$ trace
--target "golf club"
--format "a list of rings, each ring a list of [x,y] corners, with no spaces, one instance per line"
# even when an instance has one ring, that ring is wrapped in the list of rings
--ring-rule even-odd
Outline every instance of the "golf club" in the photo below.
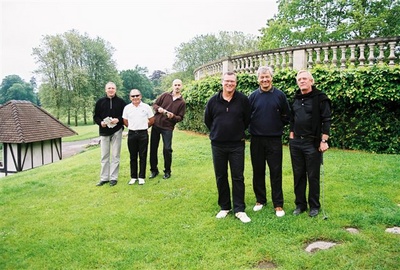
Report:
[[[325,204],[324,183],[324,168],[323,153],[321,153],[321,177],[322,195],[322,207],[321,205],[323,215],[322,219],[327,221],[328,217],[325,212]]]

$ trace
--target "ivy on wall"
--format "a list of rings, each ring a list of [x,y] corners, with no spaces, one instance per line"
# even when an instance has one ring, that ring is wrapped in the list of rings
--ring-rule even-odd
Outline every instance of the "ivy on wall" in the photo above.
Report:
[[[375,66],[353,69],[347,69],[341,70],[334,68],[317,67],[311,70],[314,77],[316,87],[327,94],[331,98],[333,106],[332,111],[333,118],[331,132],[330,145],[342,149],[361,150],[378,153],[395,154],[400,154],[400,67]],[[211,76],[198,81],[194,81],[182,92],[187,104],[187,110],[184,121],[180,122],[180,128],[207,134],[208,131],[203,122],[203,115],[206,103],[210,97],[222,89],[221,76]],[[274,74],[273,84],[287,95],[290,103],[292,103],[294,94],[297,89],[296,80],[296,71],[290,70],[280,70]],[[247,95],[258,88],[257,75],[240,73],[238,77],[237,90]],[[287,143],[288,132],[287,128],[282,140]]]

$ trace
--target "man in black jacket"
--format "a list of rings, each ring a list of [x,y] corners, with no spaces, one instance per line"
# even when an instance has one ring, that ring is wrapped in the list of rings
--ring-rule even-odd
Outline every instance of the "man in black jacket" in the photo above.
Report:
[[[244,223],[252,221],[245,212],[245,202],[244,165],[245,139],[245,131],[248,126],[250,118],[250,106],[247,96],[241,93],[236,91],[236,74],[229,72],[224,74],[222,82],[223,90],[211,97],[206,106],[204,117],[204,121],[210,132],[210,136],[214,168],[218,193],[218,203],[221,209],[215,218],[225,218],[232,208],[229,183],[228,178],[228,162],[231,171],[232,185],[233,209],[236,217]]]
[[[123,130],[123,121],[122,116],[123,110],[126,104],[124,100],[118,97],[116,94],[117,89],[115,83],[111,82],[108,82],[105,87],[106,96],[99,99],[96,103],[94,111],[94,122],[99,125],[99,130],[101,150],[101,165],[100,180],[97,184],[98,187],[108,183],[112,186],[116,185],[118,180],[120,158],[122,134]]]
[[[307,202],[306,193],[307,181],[309,185],[308,202],[310,209],[309,216],[314,217],[319,214],[320,206],[320,167],[322,160],[322,154],[329,149],[328,142],[331,120],[331,100],[323,93],[315,88],[312,74],[306,70],[300,70],[297,74],[297,82],[299,89],[296,93],[292,108],[292,115],[290,125],[289,143],[294,179],[294,187],[296,208],[292,214],[297,215],[307,210]]]

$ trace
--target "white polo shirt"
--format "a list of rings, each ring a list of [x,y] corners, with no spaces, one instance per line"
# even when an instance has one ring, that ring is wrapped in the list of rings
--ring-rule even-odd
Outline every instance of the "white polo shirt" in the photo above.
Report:
[[[128,120],[128,129],[133,131],[138,130],[144,130],[148,129],[148,119],[154,116],[153,110],[152,109],[148,104],[141,102],[140,103],[137,107],[131,103],[125,106],[124,108],[122,117]]]

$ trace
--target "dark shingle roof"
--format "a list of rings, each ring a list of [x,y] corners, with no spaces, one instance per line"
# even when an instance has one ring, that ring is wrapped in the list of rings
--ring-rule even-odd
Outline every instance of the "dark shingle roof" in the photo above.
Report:
[[[7,143],[28,143],[60,138],[77,134],[74,130],[65,125],[47,112],[39,107],[28,101],[12,100],[0,106],[0,142]]]

